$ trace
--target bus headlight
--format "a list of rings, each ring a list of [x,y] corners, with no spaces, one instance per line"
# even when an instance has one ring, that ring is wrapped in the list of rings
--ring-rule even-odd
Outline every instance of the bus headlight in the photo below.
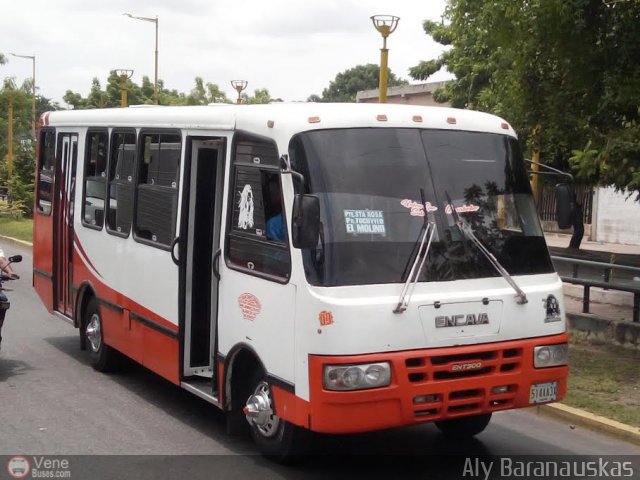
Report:
[[[568,344],[563,344],[540,346],[534,348],[534,368],[542,368],[566,365],[568,362]]]
[[[391,368],[389,362],[379,362],[381,363],[350,365],[325,365],[323,375],[323,384],[325,389],[339,391],[356,390],[374,388],[388,386],[391,381]]]

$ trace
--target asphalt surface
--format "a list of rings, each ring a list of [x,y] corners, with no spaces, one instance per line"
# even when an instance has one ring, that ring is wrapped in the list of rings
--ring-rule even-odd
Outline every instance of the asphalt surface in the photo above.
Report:
[[[430,424],[360,435],[340,436],[317,436],[313,445],[314,456],[293,467],[279,466],[258,455],[249,437],[226,435],[223,415],[216,408],[139,366],[131,364],[122,373],[106,375],[95,372],[89,365],[86,352],[80,352],[77,331],[61,320],[47,313],[31,285],[31,252],[27,249],[5,246],[7,254],[21,253],[25,260],[14,268],[23,278],[8,285],[15,290],[7,293],[12,303],[3,330],[4,338],[0,355],[0,455],[213,455],[217,457],[178,458],[148,457],[101,457],[103,477],[93,471],[91,478],[152,478],[176,478],[173,468],[185,468],[191,478],[203,478],[213,468],[225,478],[247,478],[257,474],[265,478],[338,478],[389,476],[390,472],[411,471],[417,475],[427,474],[425,468],[438,466],[439,478],[461,478],[460,463],[441,461],[448,455],[640,455],[639,447],[537,415],[531,410],[496,413],[488,429],[473,440],[463,442],[447,440]],[[165,475],[145,476],[152,466],[164,470]],[[331,455],[352,455],[346,461],[333,461]],[[124,468],[120,473],[103,474],[110,469]],[[5,471],[0,464],[0,479]],[[416,468],[415,458],[422,459]],[[382,461],[386,468],[377,468]],[[175,465],[186,461],[183,467]]]

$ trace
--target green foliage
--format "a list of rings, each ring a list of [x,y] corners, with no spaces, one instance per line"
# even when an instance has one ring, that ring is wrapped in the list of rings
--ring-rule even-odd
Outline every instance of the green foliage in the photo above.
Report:
[[[321,98],[316,95],[310,95],[310,101],[335,102],[355,102],[357,91],[379,88],[379,65],[371,64],[357,66],[346,70],[336,76],[335,80],[330,83],[329,87],[324,89]],[[389,69],[388,80],[388,87],[404,85],[409,83],[405,80],[399,79]]]
[[[601,0],[494,0],[488,3],[469,0],[449,0],[444,23],[424,22],[425,33],[450,48],[437,59],[423,62],[410,70],[412,78],[424,80],[444,65],[456,78],[433,96],[439,101],[448,101],[455,107],[476,109],[491,112],[506,118],[516,129],[526,151],[540,148],[542,161],[563,168],[573,166],[579,180],[591,183],[612,184],[621,189],[640,190],[640,138],[638,124],[640,120],[640,31],[637,27],[640,17],[640,0],[629,0],[606,4]]]
[[[0,199],[0,217],[5,217],[14,220],[21,220],[24,215],[24,210],[25,206],[23,201],[19,200],[15,201]]]
[[[268,89],[255,89],[253,97],[246,94],[241,94],[242,103],[247,104],[269,104],[267,103],[282,101],[281,99],[273,99],[270,95]]]
[[[19,89],[15,84],[15,80],[6,78],[0,91],[0,143],[0,188],[8,193],[8,205],[3,208],[4,213],[16,218],[22,215],[32,215],[33,203],[33,190],[35,163],[35,154],[31,128],[32,112],[32,86],[31,81],[26,81]],[[8,112],[10,103],[13,107],[13,128],[14,132],[13,145],[13,174],[9,178],[7,161],[8,147]],[[57,105],[44,97],[36,96],[36,116],[46,111],[57,109]]]
[[[121,79],[115,71],[111,71],[107,79],[107,86],[103,89],[98,78],[93,79],[89,95],[85,99],[81,94],[68,90],[62,99],[75,109],[102,108],[121,107]],[[158,85],[158,91],[159,105],[205,105],[211,103],[232,103],[215,83],[205,83],[201,77],[196,77],[194,87],[188,95],[174,90],[165,89],[163,81],[159,80]],[[127,90],[128,101],[129,105],[153,104],[154,86],[148,76],[143,76],[141,86],[129,79],[126,80],[124,85]]]

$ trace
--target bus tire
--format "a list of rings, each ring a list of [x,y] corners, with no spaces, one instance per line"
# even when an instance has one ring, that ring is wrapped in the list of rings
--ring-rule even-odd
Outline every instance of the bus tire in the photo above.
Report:
[[[251,382],[251,393],[247,399],[244,409],[245,416],[249,424],[251,435],[256,445],[262,454],[280,463],[289,463],[308,452],[309,445],[311,438],[311,432],[295,425],[277,416],[273,409],[273,397],[271,388],[264,374],[260,373],[254,376]],[[259,411],[255,418],[251,416],[250,410]]]
[[[118,352],[104,343],[102,318],[101,317],[97,301],[93,296],[88,302],[85,311],[82,331],[85,337],[91,365],[96,371],[107,373],[116,370],[119,365],[119,357]]]
[[[454,438],[468,438],[476,435],[482,432],[488,425],[493,414],[491,413],[477,415],[457,418],[446,420],[436,421],[434,422],[437,428],[446,436]]]

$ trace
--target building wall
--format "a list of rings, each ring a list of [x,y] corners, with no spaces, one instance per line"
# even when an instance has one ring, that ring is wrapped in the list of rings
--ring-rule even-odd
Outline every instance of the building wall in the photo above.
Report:
[[[616,193],[614,188],[611,187],[607,188],[597,188],[595,205],[596,203],[595,236],[596,237],[592,239],[600,242],[615,243],[634,245],[640,245],[640,203],[635,201],[635,194],[628,198],[628,194],[620,192]]]
[[[437,89],[443,87],[447,82],[434,82],[419,84],[389,87],[387,91],[387,103],[394,104],[419,105],[422,106],[437,106],[444,107],[451,106],[447,103],[438,103],[433,98],[433,92]],[[379,99],[379,93],[378,89],[358,91],[356,98],[356,102],[361,103],[378,103]]]

